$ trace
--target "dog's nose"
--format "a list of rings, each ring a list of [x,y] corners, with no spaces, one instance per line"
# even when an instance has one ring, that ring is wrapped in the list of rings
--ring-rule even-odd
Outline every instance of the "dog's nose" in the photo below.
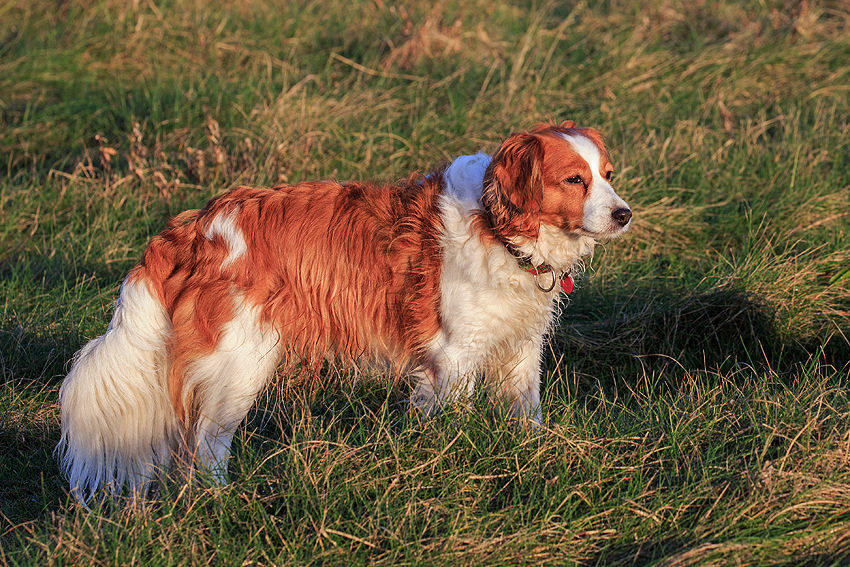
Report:
[[[628,224],[632,216],[631,210],[627,208],[622,208],[612,211],[612,217],[617,224],[621,227],[623,227]]]

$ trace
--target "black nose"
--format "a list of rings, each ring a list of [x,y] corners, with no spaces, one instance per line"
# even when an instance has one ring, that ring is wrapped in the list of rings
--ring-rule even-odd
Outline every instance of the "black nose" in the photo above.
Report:
[[[621,227],[623,227],[628,224],[632,216],[632,212],[627,208],[622,208],[612,211],[612,217],[617,224]]]

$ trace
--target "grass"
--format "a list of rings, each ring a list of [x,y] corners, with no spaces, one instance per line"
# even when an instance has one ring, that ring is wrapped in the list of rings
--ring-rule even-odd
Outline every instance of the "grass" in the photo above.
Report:
[[[850,563],[850,176],[850,13],[843,2],[750,1],[732,2],[388,2],[369,0],[267,4],[239,1],[227,8],[188,2],[13,1],[0,5],[0,377],[0,565],[242,565],[363,564],[566,565],[844,565]],[[239,184],[266,185],[327,177],[392,179],[480,149],[491,151],[509,133],[550,117],[595,126],[605,134],[617,168],[615,185],[636,213],[631,234],[599,250],[549,342],[544,393],[547,426],[535,436],[520,430],[482,399],[424,422],[411,421],[403,411],[406,392],[383,381],[336,380],[309,396],[284,380],[263,399],[238,437],[229,486],[215,491],[174,483],[149,502],[81,510],[71,502],[52,453],[58,438],[57,391],[74,351],[106,328],[121,279],[168,217]]]

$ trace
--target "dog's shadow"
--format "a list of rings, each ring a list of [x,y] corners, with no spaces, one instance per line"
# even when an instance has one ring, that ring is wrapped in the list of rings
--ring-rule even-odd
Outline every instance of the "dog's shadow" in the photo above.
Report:
[[[671,387],[693,374],[732,374],[743,368],[780,375],[793,368],[807,363],[817,354],[823,363],[842,367],[850,355],[850,345],[840,340],[824,342],[823,337],[794,336],[783,330],[780,315],[768,301],[744,289],[724,288],[689,290],[661,287],[655,282],[651,288],[620,291],[614,296],[590,289],[577,293],[563,309],[559,324],[550,337],[547,370],[555,386],[566,374],[579,386],[568,393],[550,390],[549,395],[579,395],[600,386],[618,388],[647,376],[661,377]],[[754,374],[745,372],[743,379]]]
[[[59,438],[59,424],[56,400],[59,380],[67,358],[74,354],[67,347],[68,333],[49,324],[35,325],[11,312],[0,324],[0,374],[3,380],[3,390],[0,396],[0,532],[6,533],[12,526],[42,517],[54,510],[58,510],[67,499],[67,489],[53,453]]]

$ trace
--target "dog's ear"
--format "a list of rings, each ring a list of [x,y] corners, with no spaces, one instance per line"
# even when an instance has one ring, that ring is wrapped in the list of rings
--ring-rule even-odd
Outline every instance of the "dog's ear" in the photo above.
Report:
[[[526,133],[513,135],[503,142],[494,155],[484,177],[484,200],[493,215],[497,210],[507,213],[531,213],[540,211],[543,186],[543,169],[544,149],[540,139],[537,135]]]
[[[561,128],[566,129],[572,129],[576,127],[576,123],[574,121],[570,120],[564,120],[560,125]]]

